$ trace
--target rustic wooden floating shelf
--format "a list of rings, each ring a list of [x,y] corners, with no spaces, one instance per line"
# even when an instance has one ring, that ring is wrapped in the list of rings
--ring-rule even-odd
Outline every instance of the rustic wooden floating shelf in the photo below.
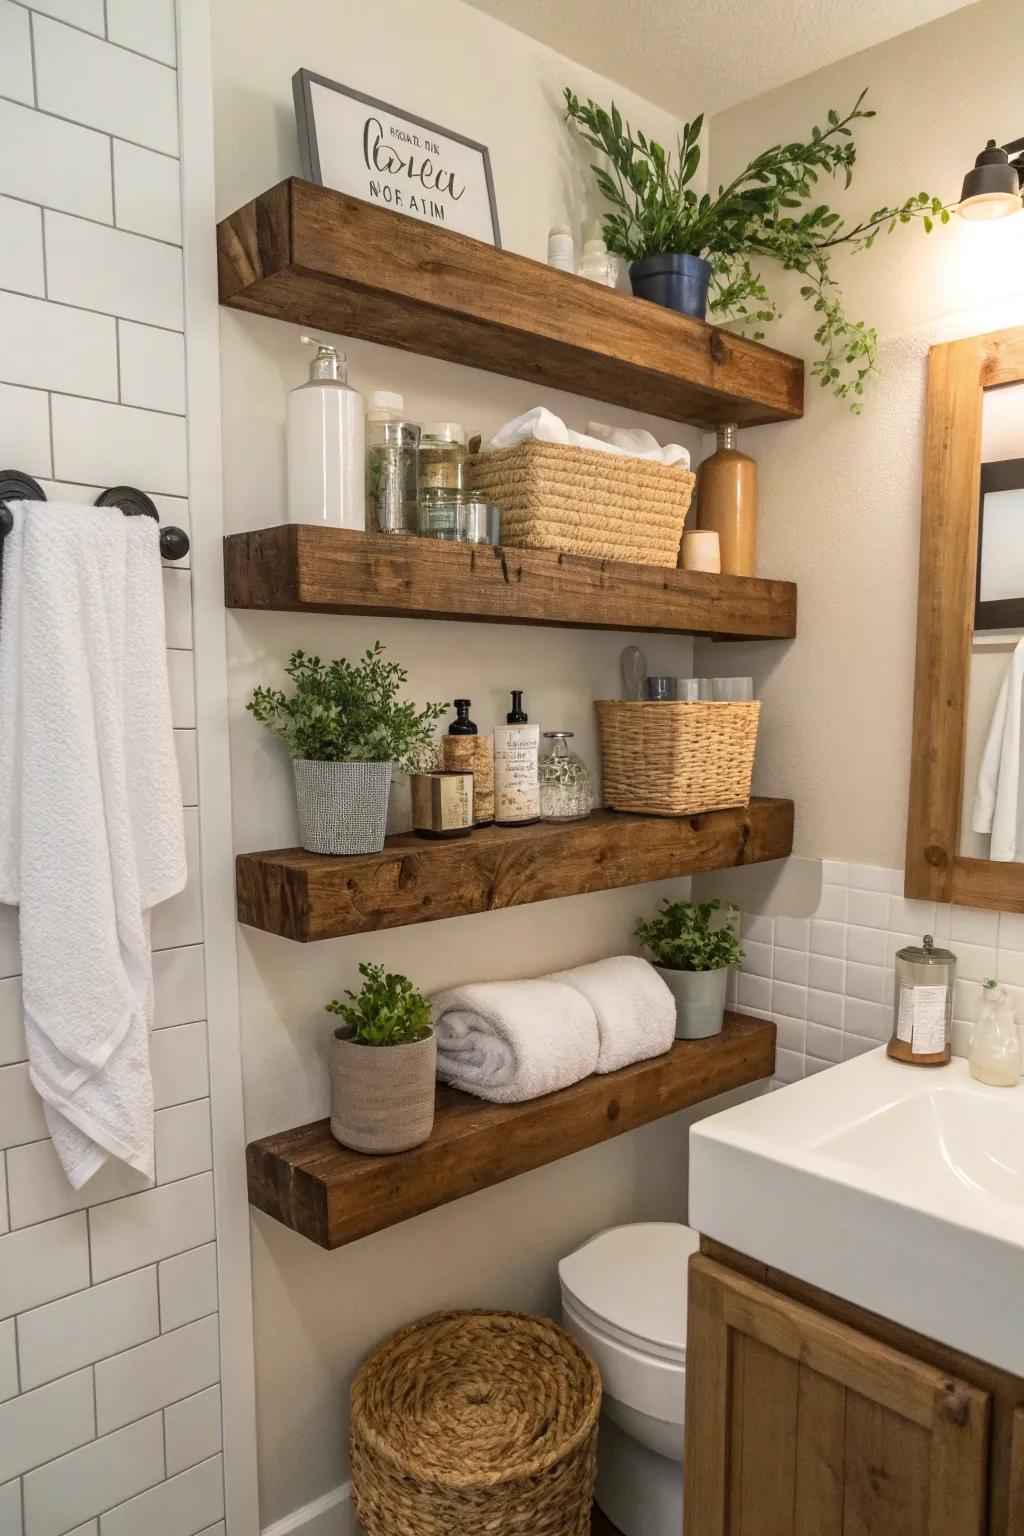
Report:
[[[728,1013],[723,1034],[706,1040],[677,1042],[667,1054],[607,1075],[590,1077],[571,1087],[519,1105],[496,1105],[439,1085],[434,1128],[429,1141],[414,1150],[392,1156],[366,1156],[341,1147],[332,1137],[326,1120],[257,1140],[247,1147],[249,1203],[326,1249],[334,1249],[473,1192],[501,1182],[738,1087],[769,1077],[774,1070],[775,1024]]]
[[[734,638],[790,638],[796,634],[796,587],[792,583],[586,559],[533,549],[499,549],[291,523],[225,538],[225,599],[228,607],[452,620],[463,620],[706,635]]]
[[[804,364],[798,359],[664,308],[560,272],[541,263],[295,178],[283,181],[222,221],[218,226],[219,296],[225,305],[478,368],[707,428],[726,422],[753,425],[798,418],[803,410]]]
[[[676,819],[599,811],[577,823],[540,823],[524,828],[481,827],[468,840],[428,841],[407,833],[388,838],[382,853],[334,857],[292,849],[240,854],[236,861],[238,919],[243,923],[302,943],[437,920],[780,858],[792,851],[794,811],[789,799],[754,799],[749,806]]]

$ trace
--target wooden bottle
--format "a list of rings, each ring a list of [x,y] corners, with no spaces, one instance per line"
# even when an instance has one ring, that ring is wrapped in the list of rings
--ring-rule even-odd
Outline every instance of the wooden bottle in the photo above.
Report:
[[[736,448],[736,425],[729,424],[718,427],[716,451],[700,464],[697,473],[697,504],[698,528],[719,534],[722,574],[754,576],[756,560],[757,467],[755,462]]]

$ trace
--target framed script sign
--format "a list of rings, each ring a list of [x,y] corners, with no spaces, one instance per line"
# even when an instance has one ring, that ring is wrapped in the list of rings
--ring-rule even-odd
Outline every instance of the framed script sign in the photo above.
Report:
[[[303,172],[313,182],[501,247],[500,236],[488,147],[304,69],[292,77]]]

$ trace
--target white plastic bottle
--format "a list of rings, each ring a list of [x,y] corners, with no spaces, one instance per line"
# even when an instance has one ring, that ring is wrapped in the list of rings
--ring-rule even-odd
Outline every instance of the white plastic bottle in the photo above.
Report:
[[[969,1070],[976,1080],[992,1086],[1016,1086],[1020,1082],[1022,1066],[1022,1051],[1011,998],[993,981],[986,981],[981,1014],[971,1034],[968,1055]]]
[[[569,225],[562,224],[551,227],[548,238],[548,265],[574,275],[576,270],[575,243]]]
[[[311,364],[309,381],[288,393],[286,417],[288,500],[289,522],[365,530],[365,490],[364,407],[361,395],[347,384],[345,359],[332,345],[304,335],[301,341],[319,348]]]
[[[608,253],[599,225],[588,227],[578,271],[579,276],[606,286],[616,287],[618,271],[616,260]]]

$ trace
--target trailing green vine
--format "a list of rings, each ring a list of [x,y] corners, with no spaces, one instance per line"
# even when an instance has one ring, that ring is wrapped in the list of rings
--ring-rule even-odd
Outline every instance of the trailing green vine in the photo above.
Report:
[[[911,195],[898,205],[882,207],[857,224],[849,225],[825,202],[816,201],[818,179],[843,177],[844,189],[849,188],[857,155],[852,125],[876,114],[863,106],[865,90],[845,117],[830,108],[826,128],[813,127],[809,139],[771,147],[755,157],[731,183],[699,196],[690,185],[700,164],[703,115],[684,125],[674,154],[624,121],[614,102],[610,112],[565,88],[566,114],[587,142],[608,160],[592,167],[600,191],[613,208],[602,220],[607,249],[633,262],[659,253],[702,255],[712,267],[711,315],[760,340],[779,312],[761,274],[762,262],[772,262],[805,278],[799,291],[814,313],[819,356],[812,365],[811,374],[858,412],[866,384],[877,371],[875,329],[846,317],[841,290],[830,270],[835,249],[869,250],[879,235],[918,221],[926,233],[949,220],[950,209],[927,191]]]

